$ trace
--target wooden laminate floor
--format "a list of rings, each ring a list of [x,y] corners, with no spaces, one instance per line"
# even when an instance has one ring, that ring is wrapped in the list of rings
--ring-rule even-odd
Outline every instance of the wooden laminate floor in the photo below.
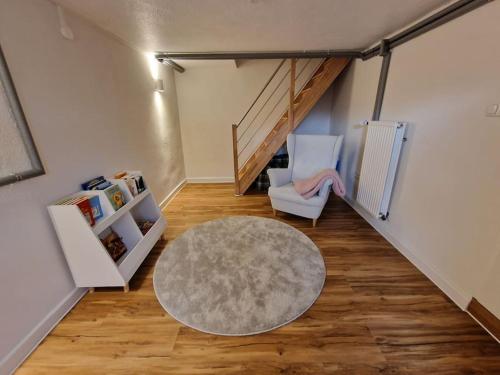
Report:
[[[338,199],[331,199],[316,227],[311,229],[311,221],[281,213],[278,218],[301,230],[313,240],[321,250],[327,265],[327,280],[321,296],[308,312],[289,325],[268,333],[246,337],[224,337],[208,335],[183,326],[167,315],[155,298],[152,282],[154,264],[166,243],[159,242],[131,282],[131,291],[126,294],[118,289],[99,290],[86,296],[54,330],[19,369],[18,374],[354,374],[500,374],[500,346],[470,317],[456,306],[435,286],[345,203]],[[186,185],[165,211],[170,224],[166,236],[170,241],[187,229],[201,222],[229,215],[254,215],[272,217],[272,212],[266,195],[253,195],[234,197],[231,185]]]

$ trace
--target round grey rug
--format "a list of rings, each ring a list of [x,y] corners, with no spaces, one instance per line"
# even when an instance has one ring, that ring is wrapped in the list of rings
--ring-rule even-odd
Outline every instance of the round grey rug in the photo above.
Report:
[[[208,222],[189,229],[167,246],[159,258],[155,268],[153,279],[156,296],[164,309],[178,321],[190,327],[207,333],[223,335],[251,335],[271,330],[294,320],[306,311],[320,295],[325,279],[325,267],[323,259],[317,247],[306,235],[290,226],[276,220],[247,216],[236,216]]]

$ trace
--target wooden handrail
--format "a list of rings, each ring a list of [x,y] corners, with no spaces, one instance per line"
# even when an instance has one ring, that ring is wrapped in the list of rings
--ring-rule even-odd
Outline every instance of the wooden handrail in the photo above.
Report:
[[[295,96],[296,64],[296,59],[292,58],[291,61],[290,77],[289,108],[288,112],[289,124],[290,131],[293,131],[294,127],[294,104]]]
[[[235,195],[240,195],[239,169],[238,155],[237,144],[238,140],[237,139],[237,131],[238,125],[233,123],[232,128],[232,132],[233,154],[233,160],[235,184]]]

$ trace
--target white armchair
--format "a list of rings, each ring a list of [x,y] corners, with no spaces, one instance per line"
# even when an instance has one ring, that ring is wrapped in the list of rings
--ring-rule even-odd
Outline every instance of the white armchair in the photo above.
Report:
[[[281,211],[312,219],[314,227],[328,199],[332,181],[328,180],[316,195],[306,200],[294,190],[293,181],[312,177],[320,171],[327,168],[336,168],[343,139],[343,136],[312,135],[298,135],[290,134],[287,138],[287,147],[289,155],[289,163],[288,168],[281,168],[267,169],[271,185],[268,192],[275,216],[277,211]]]

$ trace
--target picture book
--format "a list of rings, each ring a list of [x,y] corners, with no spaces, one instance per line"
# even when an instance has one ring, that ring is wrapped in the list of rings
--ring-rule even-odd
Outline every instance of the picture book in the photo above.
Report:
[[[119,188],[118,185],[113,185],[104,190],[104,191],[114,209],[117,210],[123,206],[126,203],[122,192]]]
[[[81,197],[80,199],[73,203],[74,204],[78,206],[83,215],[87,221],[91,226],[95,225],[95,219],[93,215],[90,203],[88,197]]]
[[[139,193],[136,185],[135,180],[132,176],[126,176],[122,179],[124,179],[132,195],[133,196],[137,196]]]
[[[90,198],[89,196],[89,201],[94,219],[96,221],[100,219],[104,216],[103,213],[99,198],[98,196],[91,196]]]
[[[105,176],[100,176],[85,182],[81,184],[82,189],[85,190],[93,190],[95,186],[96,186],[106,181],[107,180],[103,177]]]
[[[114,177],[116,179],[121,179],[125,181],[132,195],[133,196],[137,196],[137,195],[145,190],[145,185],[142,176],[124,171],[115,174]]]
[[[93,179],[83,183],[81,186],[83,190],[103,190],[111,186],[111,182],[107,181],[103,176],[100,176]]]

